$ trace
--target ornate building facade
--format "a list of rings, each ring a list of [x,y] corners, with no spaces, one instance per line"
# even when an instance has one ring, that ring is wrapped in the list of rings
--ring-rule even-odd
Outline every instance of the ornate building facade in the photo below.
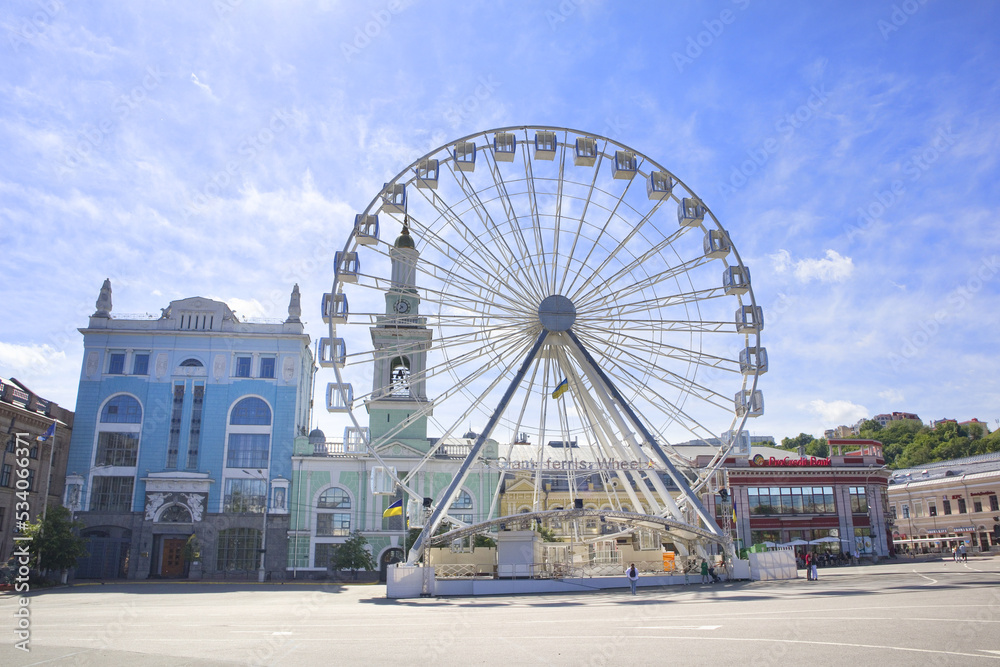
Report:
[[[261,323],[240,320],[225,303],[198,297],[172,301],[158,317],[112,316],[111,281],[104,281],[96,311],[81,332],[84,337],[84,359],[77,400],[77,418],[68,458],[64,503],[85,526],[81,534],[88,539],[88,555],[79,561],[76,578],[167,578],[210,573],[285,572],[293,439],[307,430],[313,373],[310,339],[303,331],[297,284],[292,291],[287,320]]]

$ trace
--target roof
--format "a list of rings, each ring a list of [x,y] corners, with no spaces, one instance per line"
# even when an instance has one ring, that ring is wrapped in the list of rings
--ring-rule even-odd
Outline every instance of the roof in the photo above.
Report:
[[[921,466],[895,470],[889,484],[900,484],[908,482],[919,482],[950,477],[1000,471],[1000,451],[945,461],[930,463]]]

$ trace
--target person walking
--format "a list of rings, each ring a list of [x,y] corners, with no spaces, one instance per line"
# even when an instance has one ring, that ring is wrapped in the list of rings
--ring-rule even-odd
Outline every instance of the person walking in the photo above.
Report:
[[[710,583],[709,575],[708,570],[708,565],[707,561],[703,559],[701,563],[701,576],[702,580],[701,583]]]
[[[807,574],[807,580],[810,581],[812,580],[812,564],[813,556],[811,552],[807,552],[805,556],[804,561]]]
[[[638,574],[635,566],[633,562],[627,570],[626,573],[632,595],[636,595],[636,590],[638,578]]]

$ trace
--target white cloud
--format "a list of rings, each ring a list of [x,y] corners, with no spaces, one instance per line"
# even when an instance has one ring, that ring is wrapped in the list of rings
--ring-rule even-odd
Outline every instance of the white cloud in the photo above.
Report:
[[[796,263],[795,270],[795,277],[804,283],[813,280],[817,280],[821,282],[843,282],[853,273],[853,262],[851,258],[842,256],[834,250],[826,250],[826,259],[805,259]]]
[[[227,299],[215,299],[225,302],[237,315],[242,320],[248,318],[271,317],[277,317],[274,313],[268,311],[262,303],[256,299],[246,299],[235,297]]]
[[[65,351],[57,350],[46,344],[19,345],[0,342],[0,368],[5,368],[16,373],[22,373],[27,371],[42,372],[48,371],[56,364],[66,359]]]
[[[209,85],[202,83],[199,79],[196,74],[192,73],[191,76],[191,80],[197,87],[206,92],[209,97],[214,101],[218,101]]]
[[[905,399],[904,394],[900,391],[892,389],[879,392],[878,396],[889,403],[896,403],[894,404],[902,403]]]
[[[793,261],[790,252],[784,249],[780,249],[769,256],[773,263],[773,268],[776,273],[785,273],[791,268],[796,279],[805,283],[815,280],[822,282],[842,282],[851,276],[854,267],[852,258],[843,256],[831,249],[825,251],[825,259],[806,259]]]
[[[810,411],[817,415],[830,427],[844,424],[849,425],[869,415],[869,411],[865,407],[846,400],[823,401],[818,399],[809,402],[806,407]]]

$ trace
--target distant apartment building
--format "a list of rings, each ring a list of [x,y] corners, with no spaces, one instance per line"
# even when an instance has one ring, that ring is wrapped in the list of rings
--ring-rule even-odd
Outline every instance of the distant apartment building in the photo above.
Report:
[[[14,535],[18,532],[17,502],[27,502],[29,523],[35,521],[49,504],[58,504],[62,495],[67,453],[73,426],[74,413],[40,397],[16,379],[0,380],[0,426],[5,429],[5,446],[0,453],[0,562],[5,562],[12,553]],[[16,495],[23,491],[27,492],[26,500]],[[46,434],[54,424],[51,435]]]
[[[883,428],[893,421],[912,420],[922,423],[919,416],[913,413],[899,412],[888,413],[875,415],[872,419],[880,424]]]

